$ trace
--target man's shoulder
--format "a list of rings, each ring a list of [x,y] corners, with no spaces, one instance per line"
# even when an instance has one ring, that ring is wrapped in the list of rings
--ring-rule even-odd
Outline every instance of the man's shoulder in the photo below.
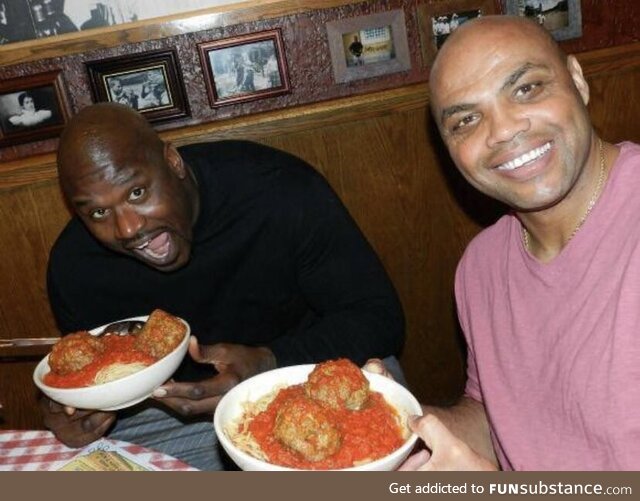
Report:
[[[194,144],[181,147],[178,150],[184,160],[196,172],[196,176],[207,185],[209,180],[216,179],[210,184],[227,184],[232,183],[247,186],[257,183],[261,186],[267,184],[271,185],[277,179],[277,186],[298,185],[314,181],[323,183],[324,179],[312,166],[302,159],[288,152],[267,145],[245,140],[225,140],[221,141]]]
[[[235,161],[237,166],[241,167],[250,159],[252,164],[257,162],[266,163],[277,161],[281,162],[283,161],[302,162],[302,160],[287,152],[261,143],[245,140],[222,140],[208,142],[196,143],[179,147],[178,150],[185,160],[189,161],[200,162],[205,161],[212,165],[221,164],[226,161]]]
[[[630,163],[635,164],[640,163],[640,144],[634,142],[628,141],[623,142],[616,144],[620,149],[620,155],[618,160],[623,163]]]
[[[81,222],[74,216],[66,225],[58,236],[52,247],[50,254],[50,262],[54,263],[76,259],[80,255],[100,247],[98,243],[94,240]]]
[[[473,261],[475,265],[478,260],[487,261],[495,259],[501,259],[502,253],[506,251],[513,226],[515,216],[511,213],[502,216],[494,223],[480,231],[470,242],[464,252],[461,262]]]

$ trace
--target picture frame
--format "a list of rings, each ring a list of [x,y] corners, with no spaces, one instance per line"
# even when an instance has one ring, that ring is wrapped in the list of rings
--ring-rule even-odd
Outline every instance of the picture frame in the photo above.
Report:
[[[410,70],[411,62],[406,29],[404,9],[395,9],[389,11],[368,15],[328,22],[326,26],[334,79],[336,83],[342,83]]]
[[[205,84],[210,103],[213,108],[283,95],[289,93],[291,89],[281,29],[277,28],[227,38],[199,43],[198,47]]]
[[[0,81],[0,146],[5,146],[36,141],[58,136],[66,124],[71,114],[68,99],[64,89],[63,74],[61,70],[53,70],[47,72]]]
[[[190,112],[176,50],[172,48],[110,58],[85,63],[89,76],[94,102],[119,102],[127,105],[138,111],[152,123],[178,119],[189,116]]]
[[[417,4],[417,14],[421,51],[424,66],[429,67],[433,62],[438,50],[452,31],[468,20],[485,15],[497,14],[494,0],[440,0]]]
[[[537,0],[506,0],[506,14],[532,18],[535,19],[548,30],[556,41],[578,38],[582,37],[582,17],[580,0],[559,0],[552,6],[552,2]]]

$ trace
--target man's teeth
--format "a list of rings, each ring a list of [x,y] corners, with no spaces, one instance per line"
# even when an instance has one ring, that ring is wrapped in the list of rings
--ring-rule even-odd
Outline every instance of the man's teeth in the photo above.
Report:
[[[512,170],[517,168],[539,158],[551,149],[551,145],[550,141],[542,146],[534,149],[510,161],[500,165],[497,168],[500,170]]]
[[[145,248],[149,245],[149,240],[146,241],[140,245],[136,247],[136,249],[141,250]]]
[[[162,253],[159,254],[154,252],[150,249],[146,249],[145,252],[147,254],[154,258],[159,259],[165,256],[166,254],[166,250]]]

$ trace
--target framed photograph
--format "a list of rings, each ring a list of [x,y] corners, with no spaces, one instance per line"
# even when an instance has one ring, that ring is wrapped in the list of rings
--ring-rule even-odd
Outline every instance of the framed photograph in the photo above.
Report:
[[[130,55],[89,62],[86,63],[89,75],[94,101],[99,102],[117,102],[128,105],[141,113],[151,122],[156,122],[186,117],[190,113],[176,51],[171,49]]]
[[[208,95],[212,107],[216,107],[282,95],[291,92],[281,31],[275,29],[218,40],[200,43],[198,46]]]
[[[506,0],[506,13],[509,14],[532,18],[533,19],[550,31],[555,40],[564,40],[582,37],[582,21],[580,0]]]
[[[406,31],[404,11],[400,8],[390,11],[335,21],[327,23],[327,31],[333,71],[335,81],[339,83],[378,76],[411,69],[411,63]]]
[[[417,11],[422,56],[425,66],[430,66],[438,50],[449,35],[459,26],[465,22],[483,15],[496,14],[494,0],[444,0],[418,4]]]
[[[0,80],[0,146],[10,145],[35,141],[59,135],[69,118],[70,114],[69,106],[63,84],[62,71],[57,70],[8,80]]]

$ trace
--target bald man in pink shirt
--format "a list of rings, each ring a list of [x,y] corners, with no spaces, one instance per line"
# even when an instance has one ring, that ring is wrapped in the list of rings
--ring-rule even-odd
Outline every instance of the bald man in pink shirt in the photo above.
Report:
[[[596,135],[588,114],[589,88],[576,59],[563,53],[547,31],[527,19],[507,16],[486,16],[465,23],[446,40],[433,65],[430,78],[432,112],[451,157],[464,177],[478,190],[513,209],[469,244],[456,273],[455,289],[459,318],[468,345],[468,379],[464,398],[452,408],[425,407],[425,416],[410,422],[428,447],[406,461],[403,470],[640,470],[640,176],[640,146],[632,143],[608,144]]]

